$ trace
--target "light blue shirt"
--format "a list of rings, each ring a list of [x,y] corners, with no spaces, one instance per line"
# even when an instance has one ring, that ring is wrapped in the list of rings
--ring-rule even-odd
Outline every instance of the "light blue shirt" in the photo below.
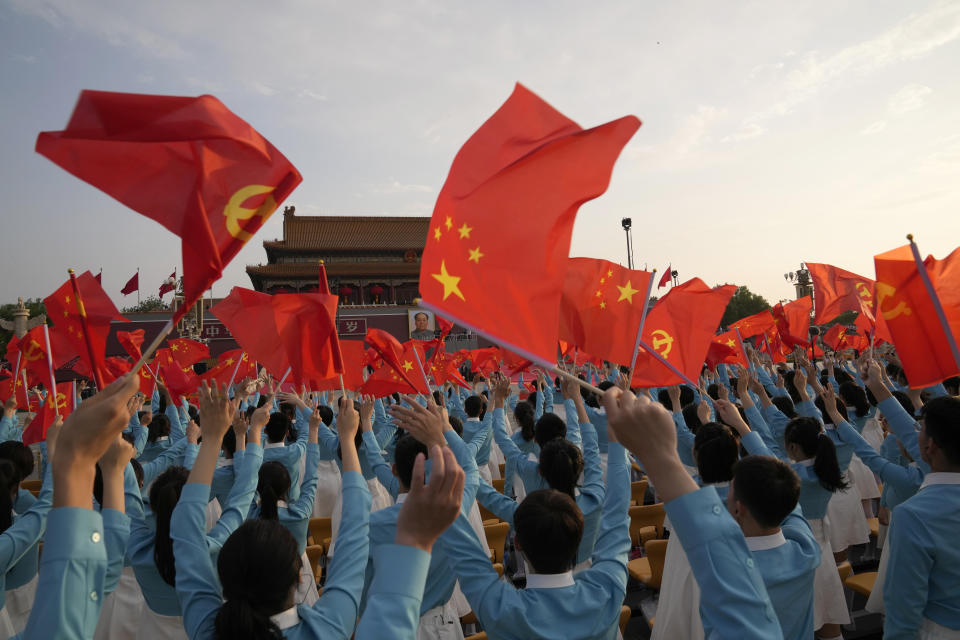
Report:
[[[309,432],[309,415],[298,407],[296,411],[295,426],[297,430],[297,438],[294,443],[287,445],[283,443],[266,443],[263,448],[263,462],[278,461],[285,466],[289,474],[291,482],[290,501],[296,501],[300,493],[300,462],[305,453]]]
[[[31,551],[36,549],[37,542],[43,537],[46,529],[47,517],[51,507],[53,492],[52,465],[48,465],[44,477],[41,490],[36,501],[25,513],[19,515],[13,522],[0,536],[0,610],[5,604],[7,573]]]
[[[312,515],[318,482],[317,469],[319,458],[319,446],[315,443],[308,443],[304,478],[300,494],[297,500],[287,506],[278,505],[278,521],[291,532],[298,544],[298,551],[301,555],[305,552],[309,526],[309,520]],[[254,506],[250,514],[250,518],[260,518],[260,506]]]

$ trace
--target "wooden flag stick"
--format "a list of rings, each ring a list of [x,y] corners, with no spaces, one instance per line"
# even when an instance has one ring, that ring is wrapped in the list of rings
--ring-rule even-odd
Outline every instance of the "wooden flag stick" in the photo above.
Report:
[[[345,398],[346,394],[344,379],[342,374],[338,374],[342,394]]]
[[[645,343],[641,341],[641,346],[648,352],[682,379],[688,384],[697,389],[698,385],[691,380],[671,363],[667,359],[663,357],[654,349]]]
[[[654,268],[649,279],[647,292],[643,302],[644,306],[642,312],[640,323],[638,327],[636,340],[629,372],[629,380],[632,381],[635,366],[641,341],[642,335],[649,306],[649,302],[652,290],[652,286],[656,276],[657,270]]]
[[[420,370],[423,376],[424,381],[427,386],[428,390],[432,390],[424,368],[417,349],[415,345],[412,347]]]
[[[233,386],[234,382],[240,366],[242,363],[245,353],[241,351],[241,353],[236,366],[232,374],[228,385],[228,389]]]
[[[277,388],[278,392],[289,375],[292,371],[292,366],[288,366],[288,368],[281,379],[277,386]]]
[[[86,349],[94,379],[98,389],[102,391],[105,385],[102,373],[96,365],[94,350],[90,341],[89,331],[86,314],[74,269],[70,268],[68,272],[75,299],[85,343]]]
[[[134,366],[130,373],[138,373],[141,368],[159,347],[163,341],[172,331],[175,326],[172,317],[148,347],[142,354],[140,358]]]
[[[48,399],[52,399],[53,406],[56,414],[59,418],[59,409],[57,399],[56,383],[55,379],[52,355],[52,351],[50,342],[48,326],[44,322],[44,335],[46,343],[46,355],[49,371],[51,388],[48,391]]]
[[[960,350],[954,337],[952,329],[947,319],[941,302],[934,288],[918,248],[913,238],[912,234],[908,234],[907,238],[909,242],[919,275],[925,287],[927,293],[934,307],[938,321],[946,339],[955,363],[958,368],[960,368]]]
[[[604,394],[604,391],[582,379],[556,366],[552,366],[549,370],[553,373],[574,382],[584,389],[588,390],[601,396]]]

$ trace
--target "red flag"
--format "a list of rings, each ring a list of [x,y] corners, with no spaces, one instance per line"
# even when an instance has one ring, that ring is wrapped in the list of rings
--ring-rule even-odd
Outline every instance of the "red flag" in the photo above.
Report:
[[[512,95],[490,119],[486,121],[458,152],[436,204],[422,259],[420,282],[423,304],[463,326],[467,326],[542,364],[555,361],[559,306],[574,220],[579,206],[605,192],[615,160],[641,123],[632,115],[585,131],[521,85],[517,85]]]
[[[669,284],[671,278],[672,272],[672,265],[669,265],[666,271],[665,271],[658,284],[658,289],[663,287]]]
[[[399,359],[399,369],[392,366],[384,366],[375,371],[363,384],[360,388],[360,393],[382,397],[396,392],[408,394],[430,394],[429,386],[417,363],[417,358],[422,364],[424,357],[421,348],[415,341],[410,341],[405,344]]]
[[[133,366],[133,363],[121,357],[105,357],[104,366],[104,381],[107,384],[131,371]]]
[[[135,361],[139,361],[142,355],[141,348],[144,341],[144,335],[145,333],[143,329],[137,329],[132,331],[117,331],[117,339],[128,355],[130,355]]]
[[[0,403],[5,404],[10,397],[16,394],[18,407],[27,410],[29,402],[23,380],[23,356],[20,351],[20,340],[12,334],[6,348],[6,358],[11,364],[12,368],[9,377],[0,383]]]
[[[738,364],[748,367],[749,363],[741,345],[735,330],[730,330],[715,337],[711,343],[705,361],[712,368],[721,363],[728,364]]]
[[[510,377],[529,369],[534,363],[530,360],[512,352],[507,349],[501,349],[500,354],[503,367],[507,376]]]
[[[443,349],[436,349],[430,361],[428,368],[436,383],[440,386],[448,381],[467,389],[472,389],[468,383],[463,379],[458,370],[459,365],[457,357]]]
[[[643,342],[669,362],[693,382],[697,380],[720,320],[729,301],[736,289],[736,285],[725,285],[712,289],[699,279],[695,278],[680,285],[672,287],[668,293],[660,299],[648,315],[643,332]],[[631,386],[639,387],[666,386],[683,383],[683,379],[641,347],[638,355]]]
[[[21,369],[26,372],[29,385],[33,386],[39,383],[44,383],[45,388],[50,386],[50,372],[47,360],[47,344],[42,324],[27,332],[19,341],[18,346],[21,356]],[[51,331],[51,343],[53,332]]]
[[[318,293],[324,294],[332,294],[329,285],[325,268],[324,261],[320,259],[319,264]]]
[[[739,329],[742,338],[746,338],[762,334],[768,329],[775,326],[775,320],[769,309],[762,311],[737,321],[730,324],[730,329]]]
[[[139,291],[139,271],[130,278],[121,291],[121,295],[127,295],[136,291]]]
[[[69,280],[44,300],[46,311],[55,324],[50,330],[51,342],[55,366],[59,367],[79,356],[79,362],[73,369],[81,375],[93,376],[95,370],[102,370],[110,324],[115,319],[124,320],[108,296],[89,271],[77,276],[77,285],[81,295],[85,314],[86,340],[84,334],[83,319],[78,308],[72,284]]]
[[[608,261],[590,258],[570,258],[568,264],[561,303],[559,333],[560,339],[604,359],[628,366],[632,363],[638,330],[646,308],[652,274],[644,271],[629,270]]]
[[[45,440],[48,428],[52,425],[58,414],[65,419],[73,410],[73,386],[72,382],[57,383],[55,390],[48,390],[47,397],[39,409],[37,414],[25,429],[22,436],[23,444],[28,445]]]
[[[272,375],[278,378],[282,377],[289,365],[283,345],[276,329],[271,299],[270,295],[238,287],[234,287],[228,296],[209,310],[226,326],[236,341],[250,357],[262,364]]]
[[[159,286],[159,297],[162,298],[166,294],[175,291],[176,287],[176,270]]]
[[[149,397],[152,396],[153,389],[156,383],[153,373],[158,366],[158,362],[154,359],[153,363],[149,363],[140,369],[138,373],[139,377],[139,390]]]
[[[228,384],[232,381],[238,382],[246,378],[257,378],[256,363],[241,349],[234,349],[221,354],[218,359],[218,363],[209,369],[199,377],[203,380],[214,380],[218,384]]]
[[[175,404],[180,405],[180,396],[191,396],[196,391],[200,384],[200,379],[191,367],[182,367],[175,363],[161,366],[158,372],[173,399]]]
[[[779,303],[771,309],[781,341],[789,348],[799,346],[808,348],[810,344],[809,340],[810,312],[812,308],[812,301],[808,295],[786,304]]]
[[[185,309],[189,308],[220,275],[229,262],[301,180],[299,172],[266,139],[212,96],[185,97],[82,91],[65,131],[40,133],[35,149],[69,172],[91,184],[136,211],[156,221],[182,238]]]
[[[98,284],[102,286],[102,268],[95,277],[94,275],[94,277]]]
[[[399,376],[412,388],[417,388],[416,378],[408,375],[410,368],[405,365],[404,357],[413,354],[406,347],[390,334],[380,329],[370,328],[364,339],[366,343],[376,351],[386,364],[396,371]]]
[[[334,311],[332,316],[334,321],[334,327],[330,337],[330,347],[332,351],[334,361],[341,363],[340,369],[337,370],[342,373],[346,373],[343,363],[345,362],[338,330],[336,323],[337,316],[335,307],[337,303],[338,297],[334,298]],[[332,296],[327,277],[324,262],[320,259],[319,264],[318,293]],[[346,384],[346,377],[343,382]]]
[[[441,331],[440,336],[440,340],[445,340],[446,337],[454,327],[454,323],[438,315],[435,316],[437,325]]]
[[[488,375],[499,368],[500,352],[499,347],[489,347],[487,348],[468,350],[468,358],[471,363],[471,372],[479,372]]]
[[[343,365],[343,373],[342,373],[344,388],[353,391],[357,390],[364,384],[363,371],[365,365],[366,351],[361,340],[345,340],[340,342]],[[315,391],[332,390],[340,389],[340,375],[335,375],[322,380],[313,381],[311,389]]]
[[[806,262],[814,287],[815,323],[820,324],[830,321],[845,311],[860,311],[860,300],[872,307],[874,284],[873,280],[831,265]]]
[[[829,346],[835,351],[839,351],[840,347],[843,342],[848,330],[847,326],[839,323],[837,323],[830,327],[822,337],[823,342]]]
[[[922,263],[932,287],[935,298],[930,295],[919,270],[910,245],[875,256],[877,311],[888,327],[906,376],[912,388],[921,388],[936,384],[949,377],[960,374],[960,363],[955,351],[960,332],[960,248],[940,261],[929,255]],[[938,301],[946,324],[942,323],[938,311]]]
[[[173,358],[182,367],[190,366],[201,360],[210,358],[209,348],[205,345],[195,340],[187,338],[178,338],[168,341],[169,348]]]

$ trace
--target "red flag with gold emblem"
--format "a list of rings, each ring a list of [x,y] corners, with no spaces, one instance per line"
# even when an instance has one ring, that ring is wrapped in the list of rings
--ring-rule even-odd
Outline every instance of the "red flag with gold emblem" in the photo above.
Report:
[[[628,366],[632,363],[638,329],[644,315],[652,273],[627,269],[606,260],[587,258],[569,258],[561,301],[559,338],[583,351],[606,360]]]
[[[933,290],[931,294],[925,285],[910,244],[875,256],[876,276],[877,314],[882,316],[891,334],[908,381],[912,388],[928,387],[960,373],[960,359],[956,345],[960,339],[960,248],[940,261],[929,255],[922,263]]]
[[[217,364],[210,368],[200,376],[201,380],[214,381],[218,384],[229,384],[232,380],[237,383],[246,378],[255,378],[257,374],[254,361],[240,349],[235,349],[223,353],[219,356]]]
[[[422,259],[420,282],[423,305],[543,365],[555,362],[560,301],[575,216],[580,205],[602,194],[607,188],[615,160],[641,123],[632,115],[589,130],[581,128],[520,84],[500,109],[475,132],[457,154],[436,203]]]
[[[775,320],[769,309],[767,309],[734,322],[729,325],[731,329],[739,329],[741,337],[745,339],[754,336],[763,334],[768,329],[775,326]]]
[[[737,287],[733,285],[725,285],[712,289],[699,279],[695,278],[673,288],[658,301],[647,317],[642,334],[642,345],[638,355],[631,384],[632,387],[666,386],[685,383],[685,379],[649,353],[648,349],[655,351],[692,382],[697,380],[723,313]]]
[[[182,239],[184,301],[181,314],[197,300],[301,180],[299,172],[271,143],[212,96],[188,97],[85,91],[81,93],[66,130],[40,133],[35,150],[67,171],[98,188],[134,210],[154,220]]]
[[[809,348],[810,344],[809,339],[810,315],[813,303],[809,296],[804,296],[787,304],[779,303],[771,309],[780,338],[785,346],[791,348],[798,346]]]
[[[458,370],[459,362],[458,364],[456,354],[452,354],[443,349],[437,349],[430,360],[428,368],[437,385],[442,385],[447,382],[450,382],[466,389],[472,389],[468,383],[463,379]]]
[[[198,341],[188,338],[179,338],[168,341],[169,349],[174,360],[183,367],[190,366],[202,360],[210,358],[209,348]]]
[[[22,435],[23,444],[28,445],[44,441],[49,427],[53,424],[58,414],[64,419],[72,412],[74,403],[72,382],[65,382],[56,384],[56,389],[52,392],[48,391],[47,396],[37,413],[25,429]]]
[[[26,374],[29,386],[33,386],[39,383],[43,383],[45,387],[50,385],[50,371],[47,359],[47,343],[44,334],[44,326],[40,325],[30,330],[20,338],[18,346],[21,356],[21,368]]]
[[[822,337],[823,342],[835,351],[839,351],[847,335],[848,327],[845,325],[838,323],[830,327]]]
[[[721,363],[726,364],[739,364],[746,367],[749,366],[749,362],[743,350],[739,339],[735,330],[731,330],[715,337],[712,341],[705,361],[711,368]]]
[[[429,386],[418,364],[417,359],[424,363],[424,354],[415,341],[409,341],[403,345],[403,349],[398,359],[398,368],[394,368],[385,357],[384,361],[389,366],[382,366],[369,376],[360,388],[360,393],[381,397],[397,392],[407,394],[430,394]]]
[[[806,262],[814,287],[814,302],[815,314],[813,322],[817,324],[827,323],[845,311],[860,311],[860,301],[871,307],[873,303],[874,280],[870,279],[832,265]]]

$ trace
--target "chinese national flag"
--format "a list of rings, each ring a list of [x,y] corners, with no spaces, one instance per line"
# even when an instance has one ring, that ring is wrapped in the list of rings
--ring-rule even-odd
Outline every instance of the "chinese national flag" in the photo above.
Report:
[[[508,377],[513,376],[526,370],[534,363],[528,359],[514,353],[506,349],[501,349],[502,365]]]
[[[199,376],[195,373],[191,367],[182,367],[176,363],[172,363],[164,366],[160,366],[159,374],[164,384],[170,392],[175,404],[180,405],[180,396],[186,397],[191,395],[196,391],[199,386],[201,381]]]
[[[74,403],[72,382],[57,383],[55,392],[48,392],[45,400],[39,409],[36,415],[25,429],[22,438],[23,444],[28,445],[46,440],[47,429],[52,425],[58,414],[64,419],[72,412]]]
[[[66,130],[39,134],[36,145],[37,152],[136,211],[156,221],[182,239],[185,303],[181,309],[189,309],[302,179],[295,167],[252,127],[211,96],[188,97],[82,91]]]
[[[364,382],[363,375],[363,370],[365,366],[366,351],[362,340],[344,340],[339,342],[340,346],[343,365],[342,373],[344,388],[353,391],[358,390]],[[335,375],[325,379],[314,381],[311,390],[319,391],[340,389],[340,375]]]
[[[730,329],[739,329],[741,337],[745,339],[757,335],[761,335],[768,329],[775,326],[775,320],[769,309],[762,311],[737,321],[730,324]]]
[[[615,160],[641,123],[632,115],[586,131],[519,84],[501,108],[474,133],[457,154],[436,203],[422,259],[420,282],[423,304],[541,364],[555,362],[560,302],[575,215],[581,204],[602,194],[607,188]]]
[[[861,311],[860,301],[871,307],[873,303],[874,280],[859,275],[831,265],[806,262],[814,287],[814,302],[815,312],[814,323],[821,324],[829,321],[846,311]]]
[[[823,342],[835,351],[841,350],[841,346],[844,342],[847,335],[848,327],[842,324],[838,323],[829,328],[822,338]]]
[[[409,374],[410,369],[406,367],[403,358],[407,356],[412,356],[412,351],[408,351],[406,346],[402,344],[390,334],[380,329],[370,328],[363,340],[374,349],[387,365],[395,371],[401,379],[412,388],[416,387],[416,379]]]
[[[117,331],[117,339],[128,355],[136,361],[140,359],[142,355],[141,348],[144,341],[145,333],[144,329],[138,329],[133,331]]]
[[[210,357],[209,348],[205,345],[195,340],[187,338],[179,338],[167,341],[174,360],[183,367],[189,366]]]
[[[807,295],[786,304],[779,303],[771,309],[780,338],[785,346],[792,348],[796,346],[809,347],[810,312],[812,308],[812,301]]]
[[[417,363],[417,356],[423,363],[424,355],[420,346],[414,341],[409,341],[403,345],[403,350],[399,359],[399,369],[389,366],[383,366],[370,375],[360,388],[360,393],[381,397],[397,392],[407,394],[430,394],[429,386]]]
[[[737,287],[733,285],[725,285],[712,289],[699,279],[695,278],[678,286],[672,287],[668,293],[660,299],[650,312],[645,323],[642,338],[644,344],[658,353],[692,381],[697,380],[724,311]],[[666,386],[684,383],[683,379],[641,347],[638,355],[631,386],[636,387]]]
[[[449,382],[470,390],[472,389],[468,383],[463,379],[458,370],[459,365],[456,356],[442,349],[437,349],[430,361],[429,366],[429,370],[437,384],[440,385]]]
[[[561,303],[559,333],[560,339],[598,357],[627,366],[631,364],[636,342],[637,333],[647,301],[647,294],[652,274],[644,271],[629,270],[608,261],[590,258],[570,258],[568,264]]]
[[[791,350],[784,346],[776,327],[771,327],[762,334],[762,351],[770,355],[773,363],[779,363],[786,362],[786,356],[790,354]]]
[[[139,290],[139,271],[134,276],[130,278],[121,291],[121,295],[127,295],[134,292]]]
[[[289,365],[284,348],[274,322],[272,304],[270,295],[238,287],[234,287],[228,296],[209,310],[228,328],[233,337],[245,352],[265,367],[269,373],[278,378],[282,377]]]
[[[59,368],[79,355],[79,362],[73,369],[83,376],[92,376],[95,369],[102,370],[110,324],[115,319],[124,320],[110,299],[88,270],[76,278],[86,318],[87,341],[85,341],[82,321],[71,282],[68,280],[52,294],[44,299],[45,308],[54,325],[50,330],[51,344],[55,366]],[[93,362],[87,347],[88,340],[92,352]]]
[[[235,349],[223,353],[219,356],[217,364],[201,375],[201,380],[214,380],[218,384],[229,384],[232,378],[235,383],[248,378],[257,378],[256,363],[241,349]]]
[[[928,256],[923,264],[942,308],[948,325],[946,330],[940,322],[934,301],[928,293],[920,274],[910,246],[909,245],[875,256],[877,313],[882,316],[891,334],[911,388],[922,388],[936,384],[949,377],[960,374],[960,365],[952,350],[960,338],[960,248],[941,260]]]
[[[728,364],[738,364],[748,367],[749,363],[737,337],[735,330],[730,330],[714,338],[707,353],[706,363],[712,368],[721,363]]]
[[[486,376],[499,368],[500,355],[500,351],[498,347],[487,347],[489,348],[474,349],[468,351],[472,372],[479,372]]]
[[[438,315],[435,316],[437,325],[441,332],[440,335],[440,341],[445,340],[446,337],[454,327],[454,323]]]

